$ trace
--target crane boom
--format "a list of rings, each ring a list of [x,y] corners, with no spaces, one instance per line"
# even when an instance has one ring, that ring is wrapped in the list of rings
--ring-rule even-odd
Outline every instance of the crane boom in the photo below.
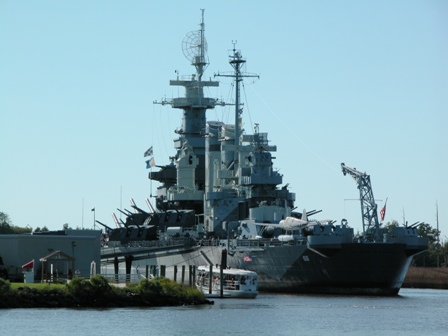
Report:
[[[364,236],[368,239],[372,239],[379,240],[379,223],[377,211],[377,205],[375,202],[371,185],[370,176],[365,173],[359,171],[354,168],[347,167],[344,163],[341,163],[342,173],[343,171],[344,176],[348,174],[351,175],[356,182],[360,193],[361,210],[363,221],[363,226]]]

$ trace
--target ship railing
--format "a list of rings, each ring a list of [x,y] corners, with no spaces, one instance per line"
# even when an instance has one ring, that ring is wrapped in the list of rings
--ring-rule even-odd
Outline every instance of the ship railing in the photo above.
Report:
[[[110,241],[108,245],[103,247],[103,249],[114,248],[152,248],[169,247],[178,246],[187,247],[191,247],[197,245],[197,243],[195,239],[191,237],[187,237],[183,238],[176,238],[159,240],[143,241],[130,241],[126,243],[123,243],[119,241]]]
[[[139,283],[143,278],[147,278],[142,274],[138,274],[100,274],[105,278],[111,283]]]
[[[277,239],[240,239],[232,240],[234,246],[240,247],[259,248],[268,247],[272,247],[288,245],[306,245],[307,243],[306,237],[302,239],[296,239],[288,241],[281,241]]]
[[[223,246],[223,244],[221,240],[217,239],[203,239],[199,242],[201,246],[210,246],[214,247]]]

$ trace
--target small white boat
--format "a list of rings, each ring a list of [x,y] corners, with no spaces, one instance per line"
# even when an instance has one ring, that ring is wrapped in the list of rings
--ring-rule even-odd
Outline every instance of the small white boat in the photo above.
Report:
[[[258,293],[258,286],[257,273],[252,271],[232,268],[227,269],[223,269],[223,277],[222,281],[223,287],[223,297],[228,298],[255,298]],[[204,293],[209,298],[219,298],[221,294],[221,289],[220,268],[212,266],[212,274],[210,274],[210,266],[198,266],[198,273],[196,279],[196,287]]]

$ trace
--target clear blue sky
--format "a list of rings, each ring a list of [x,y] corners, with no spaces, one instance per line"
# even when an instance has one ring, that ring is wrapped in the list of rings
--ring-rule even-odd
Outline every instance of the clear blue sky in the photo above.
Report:
[[[146,207],[144,200],[157,187],[149,182],[143,152],[153,144],[156,164],[166,164],[173,153],[174,129],[180,126],[181,112],[165,106],[154,105],[152,101],[179,96],[178,87],[169,87],[169,80],[176,77],[176,69],[183,77],[194,72],[182,53],[181,44],[186,33],[199,28],[201,8],[205,8],[206,35],[210,62],[205,77],[212,77],[218,71],[229,71],[228,54],[234,40],[248,61],[246,71],[260,74],[260,80],[245,85],[244,129],[251,131],[255,123],[260,123],[260,132],[269,132],[271,143],[277,145],[275,166],[296,194],[298,209],[323,209],[317,218],[348,219],[350,225],[360,230],[361,214],[355,182],[341,173],[340,162],[371,174],[374,194],[381,208],[388,197],[386,220],[426,221],[435,227],[437,201],[442,235],[448,236],[448,184],[446,178],[448,163],[448,1],[234,1],[2,1],[0,6],[0,210],[8,214],[14,225],[60,229],[65,222],[74,227],[93,227],[93,207],[99,220],[112,226],[111,214],[119,207],[130,209],[129,198],[133,197],[140,207]],[[218,108],[208,113],[208,120],[231,121],[231,108]],[[209,91],[209,96],[227,99],[231,87],[224,78],[220,87]]]

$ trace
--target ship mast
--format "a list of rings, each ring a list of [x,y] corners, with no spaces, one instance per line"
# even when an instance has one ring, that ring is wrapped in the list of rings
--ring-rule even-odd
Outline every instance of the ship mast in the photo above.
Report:
[[[242,82],[244,78],[249,77],[254,77],[259,78],[259,76],[254,74],[243,73],[241,70],[246,61],[242,56],[241,52],[235,48],[236,42],[233,42],[234,47],[233,50],[233,54],[229,56],[230,58],[229,64],[234,68],[234,74],[215,74],[215,77],[230,77],[234,78],[235,82],[235,137],[234,142],[235,146],[234,167],[236,167],[238,160],[238,147],[240,144],[240,121],[242,113],[242,105],[240,101],[240,82]]]
[[[222,104],[217,99],[204,97],[204,87],[218,87],[219,81],[203,81],[202,77],[208,65],[207,56],[207,43],[205,36],[204,10],[202,9],[202,16],[199,30],[188,32],[182,42],[183,55],[189,60],[191,65],[195,67],[196,73],[188,76],[182,76],[170,81],[170,85],[185,87],[185,96],[154,102],[155,104],[170,105],[174,109],[181,109],[183,115],[181,127],[174,131],[180,136],[173,141],[177,153],[172,159],[172,164],[163,166],[159,172],[151,172],[149,178],[161,182],[162,186],[158,188],[158,199],[165,203],[164,209],[172,207],[179,209],[187,208],[194,202],[197,213],[203,213],[203,196],[205,181],[205,144],[204,131],[206,127],[206,111]]]

